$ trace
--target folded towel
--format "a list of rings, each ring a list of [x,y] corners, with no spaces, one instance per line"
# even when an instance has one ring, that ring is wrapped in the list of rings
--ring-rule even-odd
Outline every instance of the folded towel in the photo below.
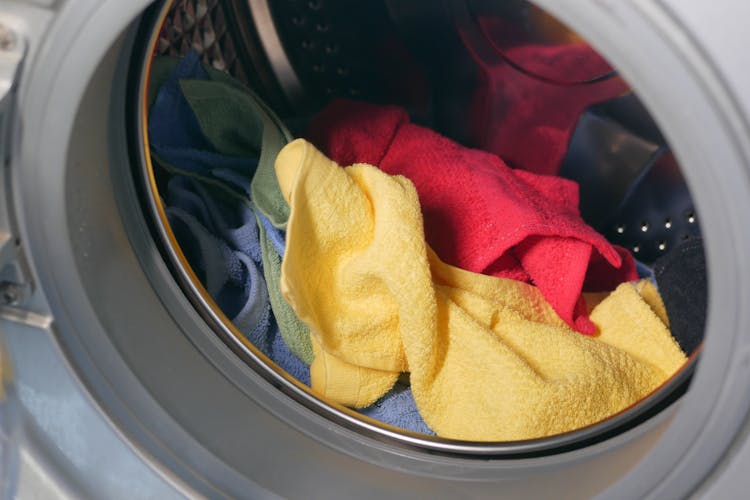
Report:
[[[416,186],[424,216],[424,224],[427,241],[445,262],[470,271],[515,279],[535,284],[562,318],[578,331],[592,335],[596,329],[587,317],[581,294],[585,282],[587,291],[611,290],[619,283],[637,278],[634,260],[626,250],[614,247],[581,219],[578,210],[578,188],[573,181],[511,169],[496,155],[466,148],[428,129],[411,124],[405,110],[337,99],[315,118],[310,128],[310,138],[339,164],[362,162],[376,165],[386,173],[404,175]]]
[[[651,393],[687,360],[649,301],[659,296],[648,281],[621,284],[611,295],[589,297],[592,318],[599,330],[598,337],[579,336],[558,317],[537,288],[521,282],[468,272],[441,262],[425,243],[419,201],[413,184],[403,176],[392,176],[363,163],[342,169],[304,140],[295,140],[280,152],[275,167],[281,190],[291,208],[281,282],[282,292],[311,330],[315,355],[311,368],[311,387],[322,395],[351,406],[368,406],[392,388],[400,372],[410,371],[411,390],[423,419],[439,435],[450,438],[484,441],[537,438],[571,430],[605,419]]]
[[[251,183],[247,196],[252,191],[252,201],[257,209],[260,226],[261,249],[263,253],[263,269],[274,315],[286,343],[294,354],[309,364],[312,359],[312,349],[307,328],[297,317],[281,296],[279,289],[280,259],[274,248],[278,246],[278,231],[286,222],[288,207],[280,194],[273,170],[273,162],[277,153],[286,142],[289,135],[279,121],[250,91],[223,73],[201,66],[197,53],[191,52],[180,61],[169,58],[157,58],[153,64],[151,86],[159,91],[153,95],[149,115],[149,140],[152,150],[161,160],[183,174],[191,174],[222,181],[229,181],[244,177],[246,183]],[[273,225],[263,224],[264,219]]]

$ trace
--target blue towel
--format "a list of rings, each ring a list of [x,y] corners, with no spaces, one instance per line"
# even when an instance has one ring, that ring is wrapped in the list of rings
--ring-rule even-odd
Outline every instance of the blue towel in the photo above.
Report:
[[[250,181],[246,176],[239,172],[227,169],[217,169],[212,172],[215,177],[226,182],[228,186],[232,186],[240,193],[249,200],[251,198],[250,187]],[[259,211],[255,211],[262,224],[268,237],[279,256],[283,256],[285,252],[285,231],[275,227],[267,217]]]
[[[174,176],[169,181],[165,200],[167,217],[183,253],[201,282],[220,308],[249,341],[286,371],[302,382],[309,385],[309,368],[288,350],[271,315],[270,303],[261,269],[261,260],[257,226],[251,209],[241,201],[226,196],[220,202],[217,196],[212,196],[208,189],[195,180],[182,176]]]
[[[167,216],[180,246],[193,269],[200,278],[206,289],[226,315],[243,331],[257,328],[268,329],[269,302],[264,280],[259,270],[260,256],[257,231],[252,214],[247,218],[246,209],[241,203],[237,208],[225,202],[221,203],[209,196],[205,187],[186,177],[175,176],[170,180],[167,189]]]
[[[216,152],[203,135],[196,117],[181,92],[179,83],[181,79],[208,79],[195,52],[191,52],[180,63],[159,90],[150,111],[149,137],[155,165],[165,168],[171,175],[164,195],[168,219],[183,253],[201,282],[218,306],[251,343],[289,374],[309,386],[309,368],[288,349],[274,320],[263,275],[256,214],[277,254],[284,256],[286,235],[261,213],[253,209],[250,192],[251,175],[257,163],[257,158],[233,157]],[[419,415],[409,386],[399,384],[386,395],[361,413],[390,425],[412,431],[433,434]]]
[[[359,410],[361,414],[380,421],[397,427],[415,432],[431,435],[436,435],[426,424],[423,420],[417,409],[410,387],[407,385],[399,382],[387,393],[372,405],[366,408]]]
[[[250,205],[219,194],[214,199],[209,193],[206,188],[199,183],[183,177],[173,177],[170,182],[167,189],[169,199],[174,201],[170,205],[180,206],[190,213],[194,214],[209,231],[221,238],[233,247],[247,252],[257,263],[261,262],[260,246],[258,232],[255,222],[255,215]]]

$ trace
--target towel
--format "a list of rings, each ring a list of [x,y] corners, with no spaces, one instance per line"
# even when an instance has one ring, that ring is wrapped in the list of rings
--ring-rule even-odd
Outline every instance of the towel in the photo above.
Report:
[[[396,427],[424,434],[431,435],[435,434],[426,424],[419,413],[417,408],[409,385],[398,381],[389,392],[379,400],[368,407],[358,410],[361,414]]]
[[[569,180],[510,169],[497,155],[464,147],[428,129],[409,123],[408,116],[403,109],[337,99],[312,120],[309,135],[311,140],[340,164],[365,163],[377,166],[386,173],[404,175],[416,186],[424,216],[424,226],[428,243],[445,262],[470,271],[532,283],[538,287],[555,310],[570,326],[583,333],[594,334],[595,328],[587,316],[581,295],[582,289],[594,291],[613,289],[617,284],[637,278],[634,260],[626,250],[613,246],[582,220],[578,213],[578,185]]]
[[[305,384],[309,384],[309,368],[288,349],[271,314],[268,294],[260,267],[261,256],[256,219],[250,207],[225,191],[214,194],[210,193],[208,187],[193,179],[177,175],[169,180],[165,200],[168,220],[182,251],[194,272],[217,305],[245,337],[263,353],[283,369]]]
[[[703,247],[703,240],[699,238],[691,238],[683,242],[670,252],[656,260],[654,264],[654,272],[669,319],[669,325],[674,336],[684,351],[691,354],[697,350],[704,339],[708,297],[706,264]]]
[[[403,176],[391,176],[370,165],[356,164],[344,170],[304,140],[296,140],[281,150],[275,165],[281,191],[291,207],[281,281],[282,292],[302,320],[309,324],[315,355],[311,368],[311,387],[323,396],[353,407],[370,405],[393,387],[400,373],[408,371],[413,395],[424,422],[440,436],[464,440],[499,441],[538,438],[576,429],[612,416],[652,392],[687,360],[650,302],[659,295],[648,281],[621,284],[612,294],[590,296],[588,306],[599,332],[596,337],[581,336],[569,328],[552,309],[537,288],[522,282],[468,272],[441,262],[425,243],[420,205],[415,186]]]
[[[481,82],[471,97],[466,120],[473,145],[498,155],[514,167],[545,175],[554,175],[558,173],[576,123],[585,109],[591,105],[619,96],[629,90],[629,85],[617,76],[593,82],[579,83],[607,74],[612,68],[586,43],[567,43],[558,45],[518,44],[506,39],[513,31],[501,17],[480,16],[476,22],[488,43],[500,56],[490,57],[482,48],[474,46],[473,37],[460,33],[463,41],[478,68]]]
[[[286,142],[288,134],[281,123],[250,91],[223,73],[201,66],[197,53],[192,51],[180,61],[170,58],[157,58],[154,62],[150,87],[153,91],[149,113],[149,141],[153,152],[163,160],[184,174],[192,174],[223,181],[238,175],[252,180],[249,190],[245,192],[256,208],[259,222],[264,276],[267,284],[273,312],[285,341],[293,353],[308,364],[312,361],[312,349],[308,331],[281,296],[279,289],[280,257],[273,249],[280,239],[279,232],[286,222],[288,207],[281,197],[273,169],[273,161],[277,153]],[[272,224],[263,224],[264,219]]]
[[[200,63],[197,53],[191,51],[166,77],[166,81],[159,86],[159,92],[154,96],[150,114],[151,118],[148,125],[150,147],[158,154],[187,171],[202,174],[209,174],[215,168],[230,168],[242,171],[254,171],[257,165],[257,151],[253,150],[243,156],[230,156],[217,153],[201,131],[201,125],[196,118],[184,97],[180,85],[181,81],[188,78],[206,80],[210,78]],[[165,60],[160,58],[155,61],[154,65],[159,66]],[[249,117],[250,129],[254,120]],[[155,74],[163,74],[158,69]]]

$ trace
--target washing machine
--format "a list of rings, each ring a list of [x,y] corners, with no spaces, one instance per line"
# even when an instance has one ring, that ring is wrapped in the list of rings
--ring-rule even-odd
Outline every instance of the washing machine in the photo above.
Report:
[[[0,4],[0,337],[2,344],[0,403],[0,487],[4,498],[463,498],[744,498],[750,488],[750,422],[750,230],[750,72],[746,50],[750,3],[737,0],[532,0],[371,0],[353,3],[342,0],[3,0]],[[183,57],[189,53],[253,91],[268,113],[295,133],[328,101],[341,97],[401,105],[419,122],[463,144],[510,158],[524,126],[493,135],[502,124],[497,111],[548,87],[569,133],[558,155],[562,173],[580,183],[582,212],[591,224],[647,262],[669,254],[679,262],[679,244],[699,238],[705,246],[703,304],[694,305],[700,337],[693,343],[684,366],[646,398],[605,420],[570,432],[520,441],[466,441],[399,429],[317,396],[248,342],[224,314],[191,269],[164,214],[162,191],[149,154],[149,85],[155,57]],[[524,46],[558,47],[567,43],[584,44],[594,60],[523,56]],[[646,177],[645,164],[669,172],[668,180]],[[633,195],[628,189],[638,180],[644,188]]]

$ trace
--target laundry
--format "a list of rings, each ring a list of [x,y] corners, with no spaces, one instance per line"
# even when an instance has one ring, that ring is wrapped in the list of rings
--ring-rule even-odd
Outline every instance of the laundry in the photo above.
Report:
[[[657,259],[654,265],[654,272],[669,319],[669,326],[675,338],[686,353],[694,353],[704,340],[708,300],[707,285],[707,272],[702,238],[693,238],[683,242],[671,252]]]
[[[281,258],[284,253],[285,247],[284,232],[279,229],[262,213],[257,213],[261,245],[262,262],[272,308],[278,324],[282,326],[284,342],[288,344],[294,353],[308,365],[312,360],[312,346],[309,339],[309,331],[304,323],[299,320],[294,312],[282,296],[279,286],[279,281],[281,270]],[[226,182],[239,188],[247,200],[251,199],[251,184],[249,184],[246,176],[230,170],[214,171],[214,176]]]
[[[419,200],[412,181],[361,163],[343,169],[301,138],[287,145],[278,156],[275,167],[281,190],[291,208],[281,280],[282,293],[310,328],[316,356],[311,366],[311,387],[322,396],[355,407],[368,406],[391,389],[402,371],[410,373],[411,389],[422,418],[439,436],[485,442],[538,438],[572,430],[606,418],[647,396],[687,361],[658,314],[658,294],[648,281],[620,284],[613,293],[588,296],[588,306],[599,333],[594,338],[577,334],[558,317],[536,287],[518,281],[472,273],[443,263],[425,243]]]
[[[477,25],[491,47],[490,51],[476,47],[475,39],[461,32],[462,40],[482,76],[468,106],[466,122],[473,145],[498,155],[514,167],[541,174],[554,175],[558,173],[576,123],[585,109],[591,105],[619,96],[629,91],[629,87],[587,43],[572,41],[549,45],[512,43],[513,36],[518,34],[517,27],[511,26],[500,16],[478,16]]]
[[[410,123],[407,113],[399,108],[342,100],[333,102],[314,119],[309,130],[309,139],[339,164],[366,163],[377,166],[386,173],[403,175],[415,185],[419,195],[427,241],[443,261],[469,271],[514,279],[536,285],[561,318],[577,331],[588,334],[595,334],[595,325],[588,319],[581,295],[582,290],[595,291],[612,290],[620,283],[638,279],[634,261],[628,250],[609,244],[606,239],[584,223],[579,214],[577,184],[568,180],[511,169],[496,155],[464,147],[430,130]]]
[[[170,176],[165,199],[169,221],[184,255],[219,308],[258,349],[289,374],[306,385],[310,384],[309,367],[302,361],[307,348],[312,359],[309,332],[283,298],[278,287],[282,256],[285,251],[284,231],[276,227],[285,225],[288,208],[279,190],[271,158],[270,162],[258,161],[251,140],[238,148],[225,138],[216,141],[228,150],[249,156],[233,157],[215,150],[195,124],[197,119],[179,87],[188,78],[201,78],[207,72],[218,81],[228,80],[225,75],[202,69],[192,54],[180,62],[170,58],[157,58],[152,70],[149,129],[151,133],[152,162]],[[421,418],[409,388],[403,385],[396,387],[370,407],[361,409],[363,414],[387,424],[414,432],[434,434]],[[265,204],[267,213],[276,220],[276,225],[252,203],[251,172],[256,168],[252,186],[274,183],[278,194]],[[221,135],[232,127],[231,119],[214,115],[213,122],[205,128],[214,132],[208,136]],[[258,172],[266,166],[271,175],[258,184]],[[297,340],[296,353],[292,352],[286,342],[290,337]],[[252,117],[246,114],[239,123],[241,128]],[[258,111],[244,106],[241,111],[252,113]],[[275,314],[268,315],[268,299]],[[202,116],[203,107],[197,105],[195,110]],[[280,325],[284,325],[287,335],[281,335]],[[258,268],[264,271],[266,282],[258,272]],[[170,122],[171,116],[180,116],[179,120]],[[237,85],[229,80],[228,85]]]
[[[252,255],[257,266],[260,244],[268,244],[271,240],[257,240],[248,247],[242,247],[242,243],[253,239],[226,237],[227,231],[210,232],[209,228],[217,221],[217,226],[226,228],[226,222],[238,218],[229,211],[247,213],[247,203],[226,185],[217,184],[210,179],[190,179],[177,173],[170,181],[167,192],[167,212],[170,223],[183,253],[193,269],[200,272],[199,278],[219,307],[248,340],[282,369],[305,385],[310,385],[310,368],[290,351],[280,333],[274,317],[264,314],[261,319],[248,313],[261,307],[265,293],[263,279],[252,268],[246,256]],[[384,423],[414,432],[434,434],[424,422],[416,407],[411,391],[407,386],[398,385],[371,406],[360,409],[361,413]],[[243,191],[249,190],[249,182],[237,174],[219,173],[227,182]],[[240,231],[228,231],[245,233],[257,229],[253,220],[247,217],[247,224],[240,227]],[[218,211],[216,199],[231,200],[230,206]],[[226,240],[238,242],[242,253],[227,247]],[[278,249],[283,256],[285,243],[282,238]],[[212,195],[205,185],[212,186],[219,192]],[[249,273],[242,273],[242,264],[248,264]],[[273,227],[262,215],[263,225]]]
[[[206,186],[195,180],[181,176],[175,176],[170,179],[166,195],[166,213],[171,227],[183,254],[211,297],[239,331],[257,348],[290,374],[305,384],[309,384],[309,368],[291,353],[283,341],[271,312],[268,294],[260,267],[261,258],[257,227],[252,209],[238,199],[227,195],[225,191],[212,195]]]
[[[281,296],[278,285],[280,269],[280,256],[272,250],[280,238],[277,233],[285,224],[288,208],[280,195],[273,171],[273,159],[289,137],[283,126],[261,102],[247,89],[223,73],[201,66],[197,54],[193,51],[181,60],[166,57],[155,59],[152,69],[151,87],[152,91],[149,125],[149,139],[151,148],[163,161],[184,172],[224,181],[234,172],[252,181],[248,194],[253,193],[252,201],[258,212],[264,275],[274,315],[285,341],[293,353],[308,364],[312,361],[312,348],[306,326],[300,322]],[[272,225],[263,224],[263,218],[267,219]]]
[[[396,427],[428,435],[433,435],[435,434],[426,424],[419,413],[415,403],[410,387],[406,384],[400,382],[396,382],[392,389],[376,402],[369,406],[360,410],[361,414]]]
[[[153,89],[159,88],[159,92],[153,95],[151,109],[152,119],[148,123],[150,147],[158,154],[189,172],[208,175],[214,168],[230,168],[248,172],[255,170],[258,160],[257,151],[253,149],[243,156],[230,156],[217,153],[206,139],[201,130],[201,126],[185,99],[179,82],[186,78],[206,80],[210,78],[200,63],[196,53],[191,53],[177,64],[177,60],[166,58],[160,58],[155,61],[153,71],[155,76],[159,75],[166,80],[159,85],[153,85]],[[253,120],[248,120],[251,127]]]

